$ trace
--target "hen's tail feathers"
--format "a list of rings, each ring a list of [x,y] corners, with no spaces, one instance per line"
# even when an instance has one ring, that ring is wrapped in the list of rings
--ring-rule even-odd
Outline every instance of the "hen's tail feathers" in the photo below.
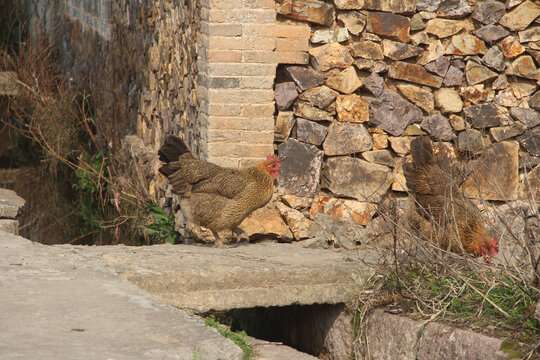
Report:
[[[411,142],[411,152],[413,163],[417,166],[421,166],[435,163],[432,146],[430,141],[427,136],[422,136],[415,139]]]
[[[190,153],[189,149],[186,145],[183,140],[176,136],[170,135],[166,137],[164,142],[158,152],[159,160],[163,162],[168,163],[178,160],[180,156],[186,153]]]

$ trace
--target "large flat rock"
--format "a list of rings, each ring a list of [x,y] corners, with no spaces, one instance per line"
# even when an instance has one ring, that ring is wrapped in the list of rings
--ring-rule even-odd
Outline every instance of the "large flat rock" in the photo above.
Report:
[[[17,216],[25,204],[25,200],[18,196],[14,191],[6,189],[0,188],[0,218],[9,218],[13,219]]]
[[[205,326],[203,320],[189,316],[183,311],[154,298],[150,294],[116,275],[114,267],[102,258],[97,257],[86,251],[91,248],[47,246],[33,243],[20,237],[0,232],[0,325],[0,354],[2,359],[221,359],[243,359],[243,352],[229,340],[220,336],[215,329]]]
[[[265,242],[267,243],[243,244],[221,248],[201,246],[177,245],[163,245],[144,247],[128,247],[122,246],[77,248],[86,255],[102,258],[123,277],[161,299],[176,306],[196,312],[204,312],[210,310],[227,310],[235,308],[249,308],[259,306],[285,306],[295,304],[308,305],[318,303],[336,304],[352,300],[372,273],[373,269],[359,261],[352,260],[349,253],[342,254],[326,250],[306,249],[295,245]]]

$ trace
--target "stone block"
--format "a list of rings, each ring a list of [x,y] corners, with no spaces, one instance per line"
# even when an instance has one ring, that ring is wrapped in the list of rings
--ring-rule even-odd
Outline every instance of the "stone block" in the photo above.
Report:
[[[0,232],[3,232],[15,235],[19,235],[19,222],[18,220],[10,219],[0,219]]]
[[[278,154],[282,167],[278,181],[278,191],[282,194],[301,196],[313,196],[317,194],[319,189],[319,180],[323,157],[323,152],[318,149],[313,145],[305,144],[293,139],[288,139],[286,142],[278,146]]]
[[[360,124],[344,122],[335,122],[329,126],[327,135],[323,145],[325,155],[342,155],[358,153],[372,149],[372,139],[364,125]]]
[[[0,188],[0,218],[15,219],[20,213],[25,205],[26,201],[19,196],[14,191]]]

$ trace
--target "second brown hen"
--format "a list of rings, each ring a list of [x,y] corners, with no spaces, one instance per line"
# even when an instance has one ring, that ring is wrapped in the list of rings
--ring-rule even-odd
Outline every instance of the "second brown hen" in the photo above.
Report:
[[[412,163],[405,163],[403,168],[407,186],[410,192],[413,203],[407,217],[413,228],[428,240],[438,242],[442,248],[461,254],[465,252],[475,257],[483,256],[485,262],[489,262],[488,253],[494,256],[498,254],[498,243],[496,238],[491,239],[487,234],[485,226],[479,211],[473,203],[463,195],[447,169],[440,166],[435,160],[430,140],[424,135],[411,142]]]

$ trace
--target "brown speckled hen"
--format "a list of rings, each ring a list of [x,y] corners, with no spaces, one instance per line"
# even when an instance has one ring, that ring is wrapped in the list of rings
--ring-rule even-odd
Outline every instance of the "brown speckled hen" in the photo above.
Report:
[[[172,186],[172,192],[180,196],[180,205],[182,211],[189,222],[208,228],[213,232],[216,240],[216,246],[221,246],[221,240],[217,232],[229,229],[238,237],[242,234],[247,235],[238,225],[253,211],[264,206],[271,200],[274,187],[274,182],[281,167],[277,156],[269,154],[266,160],[244,169],[234,169],[226,168],[204,161],[195,158],[181,139],[175,136],[168,136],[158,153],[161,161],[165,163],[159,170],[161,174],[165,175]]]

